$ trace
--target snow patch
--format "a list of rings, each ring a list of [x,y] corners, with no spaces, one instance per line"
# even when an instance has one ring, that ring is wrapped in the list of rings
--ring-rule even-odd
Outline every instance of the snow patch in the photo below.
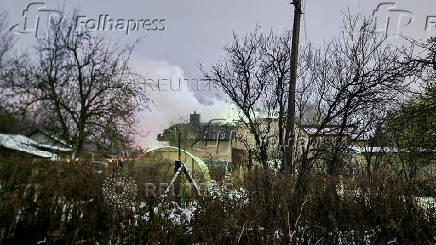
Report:
[[[0,134],[0,145],[6,148],[14,150],[23,152],[44,158],[58,159],[56,158],[58,158],[56,154],[46,151],[39,150],[37,142],[25,136],[17,134]]]

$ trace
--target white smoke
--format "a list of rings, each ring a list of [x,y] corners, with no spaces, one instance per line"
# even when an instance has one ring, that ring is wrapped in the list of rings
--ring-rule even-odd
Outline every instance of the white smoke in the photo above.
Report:
[[[148,97],[154,102],[150,111],[146,111],[138,115],[139,127],[145,133],[137,139],[137,143],[143,147],[153,147],[160,143],[156,141],[157,135],[170,126],[171,122],[177,121],[182,117],[189,118],[189,114],[195,111],[201,115],[201,121],[206,122],[211,119],[218,118],[227,118],[233,113],[229,112],[229,108],[223,100],[222,94],[217,90],[208,90],[204,81],[200,83],[198,90],[191,83],[190,87],[185,81],[184,72],[180,66],[171,64],[167,61],[163,60],[155,60],[135,59],[133,63],[135,70],[144,76],[148,81],[143,85]]]

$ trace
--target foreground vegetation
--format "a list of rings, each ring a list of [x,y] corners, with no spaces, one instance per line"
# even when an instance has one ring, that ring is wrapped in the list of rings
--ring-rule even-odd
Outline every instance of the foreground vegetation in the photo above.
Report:
[[[365,177],[341,178],[336,209],[336,225],[329,222],[326,202],[325,181],[322,176],[306,179],[307,187],[304,193],[299,191],[291,177],[266,170],[254,169],[246,173],[243,181],[236,178],[231,188],[227,185],[210,188],[208,193],[194,199],[177,200],[170,196],[166,199],[148,194],[144,180],[152,178],[149,172],[126,167],[122,170],[102,167],[95,163],[83,162],[72,166],[61,163],[20,159],[2,158],[0,165],[0,244],[35,244],[39,241],[44,241],[48,244],[188,244],[196,243],[205,244],[239,243],[252,244],[290,243],[297,244],[384,244],[394,240],[398,244],[434,244],[436,240],[436,211],[434,203],[420,205],[418,196],[425,190],[426,196],[435,197],[433,182],[407,182],[381,174],[374,174],[371,179]],[[127,202],[109,202],[103,186],[112,175],[131,177],[136,184],[135,188],[123,192],[133,192]]]

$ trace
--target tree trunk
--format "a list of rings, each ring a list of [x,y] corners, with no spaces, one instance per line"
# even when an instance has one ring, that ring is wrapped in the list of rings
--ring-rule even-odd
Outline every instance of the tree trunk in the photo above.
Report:
[[[333,173],[336,171],[332,171],[332,173],[327,173],[326,186],[326,196],[328,211],[327,209],[328,214],[328,218],[329,224],[332,226],[330,227],[334,229],[337,227],[336,220],[337,198],[338,194],[337,193],[336,185],[337,181],[337,174]]]

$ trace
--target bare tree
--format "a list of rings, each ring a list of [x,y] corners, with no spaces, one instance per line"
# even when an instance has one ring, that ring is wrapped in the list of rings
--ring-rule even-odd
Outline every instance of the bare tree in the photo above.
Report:
[[[415,48],[413,53],[405,53],[406,59],[401,63],[417,71],[418,84],[410,94],[407,99],[391,110],[386,119],[377,129],[378,134],[373,140],[380,146],[385,146],[384,153],[392,158],[392,161],[387,161],[391,171],[397,174],[398,180],[413,181],[418,177],[422,169],[427,168],[431,168],[431,161],[433,157],[433,150],[436,146],[436,141],[434,136],[436,135],[435,125],[436,121],[436,85],[435,81],[436,69],[436,38],[430,38],[426,42],[422,43],[412,40],[410,40]]]
[[[7,29],[7,11],[0,11],[0,86],[1,90],[0,95],[0,132],[7,133],[11,132],[14,127],[14,121],[10,112],[8,112],[4,106],[3,100],[4,100],[3,94],[7,93],[4,80],[7,73],[8,67],[11,61],[10,57],[8,57],[12,49],[13,45],[13,39]]]
[[[132,71],[129,64],[129,58],[133,47],[121,48],[107,43],[101,38],[95,37],[88,33],[76,30],[73,17],[72,21],[63,21],[59,23],[52,23],[47,39],[39,39],[36,51],[37,59],[30,59],[15,70],[14,78],[9,85],[14,91],[10,106],[14,106],[23,113],[32,113],[40,118],[50,130],[72,145],[75,153],[81,154],[85,140],[92,140],[108,148],[117,148],[129,144],[134,133],[135,112],[146,108],[148,100],[139,86],[140,76]]]
[[[170,123],[170,127],[164,131],[164,135],[163,136],[166,141],[168,141],[169,145],[173,146],[178,147],[179,139],[179,135],[180,137],[181,149],[186,150],[191,149],[195,143],[202,139],[203,139],[203,133],[200,129],[189,123],[189,120],[185,119],[188,117],[181,116],[171,122]]]
[[[3,73],[3,69],[9,64],[11,60],[9,56],[13,48],[13,38],[7,27],[8,22],[7,21],[7,12],[5,11],[1,11],[0,14],[0,72]]]
[[[1,90],[0,93],[0,110],[8,113],[6,108],[4,106],[5,97],[4,95],[9,93],[10,91],[7,89],[5,80],[9,76],[11,65],[13,64],[14,60],[12,56],[13,45],[14,41],[13,37],[9,31],[7,27],[8,22],[7,21],[7,11],[0,11],[0,86]]]
[[[259,28],[255,31],[241,38],[234,33],[233,43],[225,48],[227,55],[226,59],[221,62],[214,64],[208,71],[202,67],[204,75],[222,89],[239,111],[243,125],[254,138],[254,143],[246,144],[250,157],[250,163],[252,157],[259,162],[266,168],[268,165],[269,156],[268,151],[271,147],[283,152],[284,138],[285,113],[287,100],[285,88],[286,88],[289,80],[290,58],[290,50],[289,46],[290,34],[288,33],[281,35],[271,32],[267,34],[260,33]],[[271,133],[273,125],[277,125],[273,119],[278,119],[278,136]],[[272,139],[279,138],[273,147]]]
[[[313,119],[317,124],[300,159],[299,174],[299,186],[304,188],[304,177],[308,175],[315,164],[324,165],[327,176],[327,197],[329,209],[329,216],[334,225],[337,192],[336,190],[337,176],[345,161],[346,151],[352,142],[375,129],[378,122],[383,119],[392,103],[398,100],[410,81],[406,80],[414,75],[415,69],[401,64],[405,49],[395,48],[387,41],[386,37],[373,32],[373,21],[360,15],[353,15],[349,13],[344,16],[344,29],[341,36],[326,45],[322,50],[310,50],[312,58],[308,66],[310,70],[306,83],[300,84],[300,98],[305,98],[310,103],[301,103],[302,107],[298,108],[301,114],[310,108],[313,112],[316,107]]]

